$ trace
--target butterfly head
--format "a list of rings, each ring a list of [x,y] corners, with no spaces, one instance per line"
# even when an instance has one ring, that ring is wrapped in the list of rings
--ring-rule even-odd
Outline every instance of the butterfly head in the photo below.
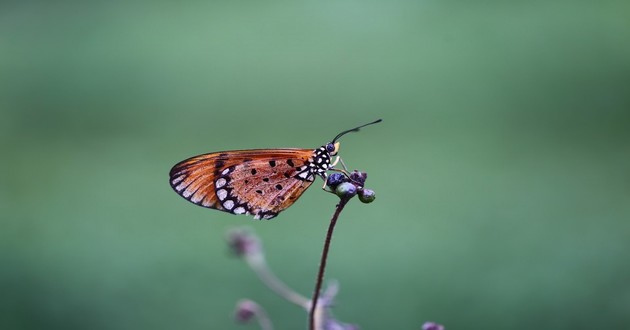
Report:
[[[328,152],[330,156],[336,156],[339,150],[340,144],[339,142],[329,142],[325,147],[326,151]]]

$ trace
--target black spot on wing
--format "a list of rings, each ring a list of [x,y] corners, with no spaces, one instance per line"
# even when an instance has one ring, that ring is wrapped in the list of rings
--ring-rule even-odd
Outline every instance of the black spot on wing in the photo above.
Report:
[[[225,166],[225,160],[223,159],[217,159],[214,165],[215,169],[214,171],[215,175],[218,175],[223,167]]]
[[[218,158],[216,160],[214,164],[214,175],[217,176],[219,175],[222,170],[224,170],[225,165],[227,160],[227,154],[220,154]]]

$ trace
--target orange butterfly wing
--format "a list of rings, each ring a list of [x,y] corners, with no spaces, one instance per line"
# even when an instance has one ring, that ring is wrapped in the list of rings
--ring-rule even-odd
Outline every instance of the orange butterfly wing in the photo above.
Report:
[[[270,219],[293,204],[312,183],[315,177],[300,175],[308,166],[309,160],[313,155],[313,149],[262,149],[258,150],[245,150],[218,152],[196,156],[183,161],[174,166],[170,172],[170,184],[177,193],[194,204],[235,214],[252,214],[257,219]]]

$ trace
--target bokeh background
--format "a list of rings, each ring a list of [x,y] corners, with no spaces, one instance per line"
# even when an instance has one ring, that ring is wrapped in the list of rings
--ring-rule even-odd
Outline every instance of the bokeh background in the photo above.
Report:
[[[240,260],[230,257],[223,236],[230,227],[249,225],[263,238],[270,265],[289,285],[308,296],[312,290],[324,235],[336,198],[312,187],[294,206],[272,221],[255,221],[197,207],[176,196],[167,183],[167,172],[174,163],[195,154],[228,149],[321,146],[342,130],[381,117],[385,122],[344,137],[341,152],[348,166],[369,172],[368,186],[378,193],[374,204],[351,203],[342,216],[335,235],[327,276],[342,283],[335,311],[340,320],[359,324],[364,329],[419,329],[423,321],[434,320],[451,329],[628,329],[630,322],[630,2],[626,1],[304,1],[7,1],[0,3],[0,222],[0,329],[241,329],[232,322],[232,310],[238,298],[251,297],[265,307],[278,329],[305,329],[306,314],[268,291]]]

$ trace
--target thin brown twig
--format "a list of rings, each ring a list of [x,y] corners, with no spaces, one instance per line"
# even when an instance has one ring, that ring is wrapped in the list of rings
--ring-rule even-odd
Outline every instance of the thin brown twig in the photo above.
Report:
[[[313,294],[313,298],[311,304],[309,316],[309,330],[315,330],[315,313],[317,306],[325,271],[328,254],[335,225],[340,214],[349,200],[351,199],[343,196],[337,205],[329,225],[323,249],[318,272],[317,276],[315,289]]]
[[[309,300],[308,298],[302,296],[290,288],[284,283],[269,269],[268,265],[264,259],[264,255],[261,253],[246,257],[246,260],[248,264],[254,271],[261,281],[269,287],[274,292],[280,296],[291,302],[304,308],[308,308]]]

